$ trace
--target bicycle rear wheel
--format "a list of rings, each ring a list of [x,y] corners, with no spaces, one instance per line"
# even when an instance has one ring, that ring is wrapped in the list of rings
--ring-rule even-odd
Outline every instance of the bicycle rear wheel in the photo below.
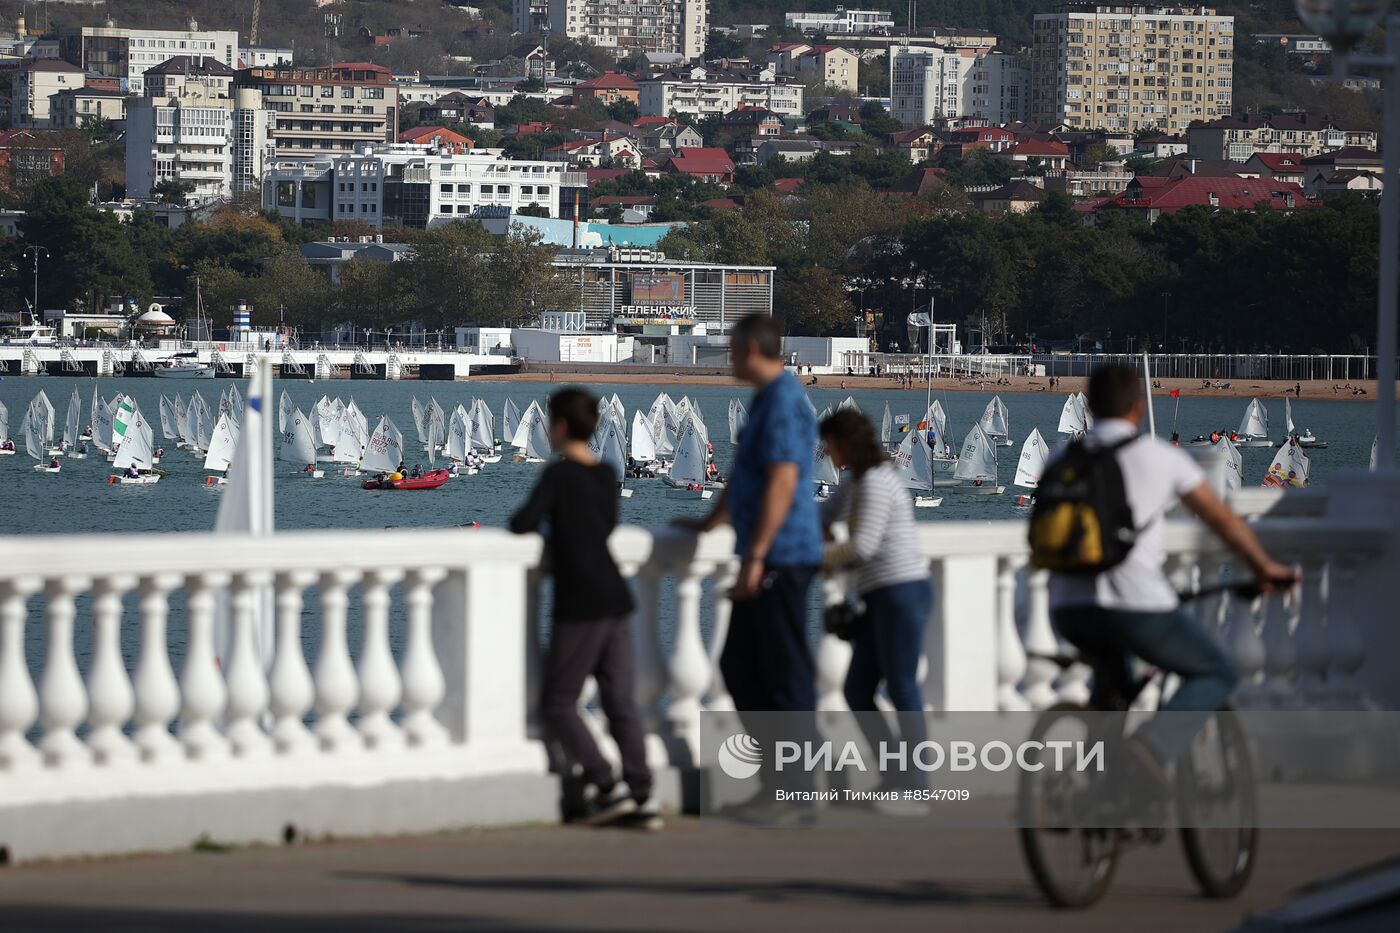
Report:
[[[1232,898],[1246,887],[1257,860],[1258,838],[1254,772],[1247,738],[1233,710],[1227,707],[1212,717],[1177,766],[1177,796],[1181,841],[1190,871],[1205,897]]]
[[[1066,908],[1085,908],[1097,902],[1111,885],[1120,853],[1120,832],[1113,828],[1079,828],[1092,791],[1081,776],[1047,770],[1022,772],[1019,785],[1019,804],[1022,827],[1019,831],[1022,853],[1039,888],[1054,905]],[[1043,742],[1048,738],[1089,739],[1090,725],[1083,706],[1063,704],[1048,708],[1037,721],[1029,740]]]

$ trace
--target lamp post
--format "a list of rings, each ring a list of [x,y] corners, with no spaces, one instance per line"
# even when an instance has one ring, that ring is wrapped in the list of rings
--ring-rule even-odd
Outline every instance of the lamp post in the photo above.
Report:
[[[1396,437],[1395,396],[1397,340],[1397,301],[1400,297],[1400,188],[1400,14],[1390,16],[1385,23],[1385,45],[1382,54],[1351,55],[1351,48],[1381,20],[1389,0],[1295,0],[1299,17],[1306,25],[1328,40],[1333,48],[1334,78],[1346,78],[1350,65],[1360,65],[1381,73],[1384,87],[1381,147],[1383,157],[1377,331],[1377,398],[1376,471],[1394,470]]]
[[[50,254],[46,248],[36,245],[31,245],[24,250],[23,255],[28,256],[33,252],[33,303],[31,307],[32,324],[40,324],[39,291],[39,265],[41,253],[44,258],[48,258]]]

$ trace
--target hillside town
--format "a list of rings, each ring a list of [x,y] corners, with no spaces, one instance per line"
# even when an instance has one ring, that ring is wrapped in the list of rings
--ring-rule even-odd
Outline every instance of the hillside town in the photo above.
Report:
[[[4,311],[67,327],[65,335],[130,334],[129,309],[157,302],[183,322],[199,297],[219,320],[239,298],[252,301],[254,318],[332,340],[365,325],[425,334],[451,326],[537,325],[544,310],[580,311],[590,332],[722,338],[738,312],[778,312],[790,333],[868,338],[876,350],[897,343],[908,308],[937,297],[978,346],[1122,341],[1200,349],[1248,336],[1249,328],[1213,324],[1231,286],[1190,305],[1165,276],[1195,273],[1203,283],[1223,270],[1192,267],[1191,245],[1160,225],[1202,215],[1295,243],[1373,224],[1382,180],[1373,87],[1320,88],[1331,50],[1317,35],[1238,32],[1235,15],[1204,6],[1071,5],[1029,16],[1023,38],[965,26],[901,22],[887,9],[784,12],[780,23],[717,23],[706,0],[670,0],[633,11],[603,0],[514,0],[508,28],[489,11],[447,2],[451,25],[379,25],[366,4],[315,2],[326,45],[361,57],[321,56],[315,46],[259,44],[255,12],[252,31],[181,22],[129,27],[96,6],[50,14],[26,3],[0,45],[0,122],[0,232],[7,271]],[[479,243],[484,255],[516,250],[538,274],[519,301],[492,294],[453,321],[422,312],[405,269],[448,242]],[[91,214],[96,230],[127,224],[141,269],[125,270],[100,247],[44,240],[61,212]],[[1286,75],[1311,109],[1260,106],[1238,78],[1245,61],[1253,74]],[[1117,274],[1106,294],[1091,277],[1054,269],[1056,257],[1088,250]],[[1168,291],[1178,292],[1178,328],[1134,309]],[[1354,334],[1343,328],[1303,349],[1348,350]],[[986,246],[977,282],[963,274],[975,242]],[[1375,284],[1350,284],[1359,322]],[[1299,346],[1286,327],[1268,336],[1272,348]],[[479,47],[500,52],[486,61],[448,50]],[[1314,279],[1347,279],[1342,266],[1312,270]],[[488,235],[443,232],[462,221]],[[204,241],[240,238],[232,253]],[[63,262],[94,274],[55,275]]]

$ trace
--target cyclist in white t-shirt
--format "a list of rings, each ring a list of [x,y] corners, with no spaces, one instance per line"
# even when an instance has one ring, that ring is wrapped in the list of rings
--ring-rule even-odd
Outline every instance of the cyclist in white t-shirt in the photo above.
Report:
[[[1271,559],[1249,526],[1217,497],[1191,456],[1153,436],[1140,434],[1147,407],[1140,375],[1124,366],[1104,366],[1093,372],[1088,385],[1088,406],[1096,421],[1085,439],[1088,444],[1121,445],[1116,453],[1138,538],[1121,564],[1098,575],[1051,574],[1050,595],[1053,625],[1094,669],[1093,706],[1105,709],[1108,696],[1127,692],[1132,683],[1131,656],[1179,676],[1181,684],[1161,710],[1169,713],[1200,712],[1200,716],[1157,716],[1135,734],[1131,746],[1135,756],[1156,778],[1165,779],[1164,765],[1184,753],[1210,713],[1225,705],[1238,679],[1234,665],[1214,636],[1197,619],[1179,608],[1177,595],[1164,574],[1165,513],[1179,500],[1248,564],[1257,583],[1265,590],[1289,587],[1298,580],[1294,570]]]

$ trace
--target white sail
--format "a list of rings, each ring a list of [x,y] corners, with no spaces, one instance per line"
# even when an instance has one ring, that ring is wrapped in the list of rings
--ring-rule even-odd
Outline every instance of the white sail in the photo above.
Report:
[[[953,474],[956,479],[967,481],[996,481],[998,477],[995,449],[990,439],[979,422],[966,436]]]
[[[203,464],[205,470],[220,472],[228,470],[236,452],[238,438],[240,433],[239,423],[230,411],[219,416],[212,433],[209,446]]]
[[[826,449],[826,445],[819,439],[814,447],[813,460],[813,481],[819,484],[835,485],[839,483],[839,474]]]
[[[1226,456],[1225,473],[1225,483],[1226,489],[1238,489],[1243,487],[1243,458],[1237,446],[1227,438],[1222,438],[1221,442],[1224,446]]]
[[[113,399],[113,438],[114,444],[118,449],[123,442],[130,425],[134,419],[137,411],[136,403],[128,396],[118,396]]]
[[[403,461],[402,450],[402,437],[387,416],[382,416],[366,446],[362,462],[364,469],[373,471],[394,472]]]
[[[652,433],[652,426],[640,410],[636,410],[633,417],[630,442],[630,455],[632,459],[643,464],[655,461],[657,457],[657,453]]]
[[[607,422],[607,427],[602,436],[596,454],[602,462],[612,467],[619,483],[625,479],[626,473],[626,457],[624,452],[623,437],[617,421],[611,418]]]
[[[535,405],[537,416],[527,421],[529,429],[525,439],[524,454],[527,459],[546,460],[550,457],[552,450],[548,434],[545,425],[545,419],[540,409]]]
[[[994,440],[1009,437],[1010,430],[1009,421],[1009,413],[1005,405],[999,396],[995,396],[987,405],[979,423],[985,433]]]
[[[278,409],[278,431],[285,433],[292,416],[296,408],[285,389],[280,393]],[[202,405],[202,396],[200,400]]]
[[[113,462],[113,468],[123,470],[133,466],[142,471],[148,471],[154,469],[154,430],[137,407],[129,417],[127,429]]]
[[[1087,431],[1085,412],[1081,398],[1077,393],[1071,393],[1066,399],[1062,409],[1058,426],[1058,433],[1072,437],[1081,435]]]
[[[436,454],[442,447],[445,441],[445,427],[442,420],[429,414],[425,442],[425,447],[430,468],[436,466]]]
[[[848,396],[836,406],[836,411],[849,410],[860,412],[860,408],[852,396]]]
[[[1268,438],[1268,421],[1267,412],[1256,397],[1249,404],[1237,432],[1241,438]]]
[[[537,401],[532,400],[521,418],[516,430],[510,439],[510,445],[520,450],[526,449],[536,421],[544,423],[544,416],[543,411]]]
[[[80,424],[82,405],[76,386],[72,393],[66,415],[63,439],[63,446],[67,449],[72,449],[76,447],[80,433]]]
[[[1049,449],[1037,428],[1033,428],[1022,447],[1015,477],[1013,481],[1015,485],[1031,489],[1036,488],[1043,472]]]
[[[317,437],[320,443],[328,447],[333,448],[337,446],[341,435],[343,409],[338,409],[323,397],[314,410],[314,420]]]
[[[44,391],[41,389],[33,401],[38,406],[42,419],[37,425],[40,431],[42,440],[49,445],[55,440],[56,423],[54,407]]]
[[[675,457],[669,476],[671,483],[677,485],[703,484],[706,479],[706,470],[707,464],[705,450],[698,433],[692,424],[688,424],[677,439],[675,446]]]
[[[731,399],[729,403],[728,417],[730,438],[731,444],[738,445],[741,432],[747,421],[747,412],[742,402],[738,399]]]
[[[494,419],[489,409],[482,400],[478,399],[473,406],[471,420],[471,431],[470,440],[472,449],[487,454],[494,453],[495,447]]]
[[[43,462],[46,458],[46,446],[43,441],[41,423],[44,415],[32,405],[27,408],[20,430],[24,440],[26,453],[37,461]]]
[[[449,426],[446,452],[448,457],[459,462],[465,462],[471,447],[471,427],[470,418],[460,406],[454,413]]]
[[[95,400],[92,411],[93,425],[93,441],[100,449],[109,450],[113,449],[116,439],[114,434],[113,413],[112,407],[105,403]]]
[[[883,411],[880,428],[880,441],[883,446],[888,447],[892,441],[893,433],[893,418],[889,404],[886,401]]]
[[[1286,435],[1291,438],[1295,433],[1295,426],[1292,415],[1291,408],[1291,401],[1285,396],[1285,413]]]
[[[286,429],[282,431],[279,452],[279,459],[303,467],[316,462],[316,449],[309,421],[299,408],[294,408],[288,420]]]
[[[507,398],[503,406],[501,438],[508,442],[513,439],[518,429],[521,416],[516,403],[511,399]]]
[[[1266,487],[1305,488],[1308,484],[1310,462],[1300,446],[1292,439],[1281,446],[1264,477],[1262,485]]]
[[[914,431],[907,434],[894,453],[893,462],[897,473],[907,488],[922,491],[927,491],[933,489],[933,476],[931,459],[924,435],[920,432]]]
[[[176,426],[174,403],[162,394],[159,401],[159,417],[162,436],[164,440],[180,440],[181,436]]]
[[[0,401],[0,445],[10,439],[9,427],[9,415],[8,410],[4,403]]]
[[[1378,437],[1373,436],[1373,442],[1370,454],[1369,463],[1369,468],[1372,472],[1376,470],[1378,459]]]
[[[426,418],[426,411],[424,407],[414,395],[411,399],[411,406],[416,433],[420,444],[426,444],[427,430],[428,424]]]
[[[360,462],[368,438],[360,421],[351,409],[345,408],[340,413],[337,439],[332,456],[333,462],[353,464]]]
[[[195,429],[194,445],[197,450],[206,450],[211,438],[214,421],[214,416],[201,397],[198,397],[197,418]]]
[[[948,419],[939,400],[934,399],[925,414],[922,431],[926,434],[931,429],[936,433],[935,444],[930,448],[930,452],[933,457],[946,459],[952,457],[952,450],[948,438]]]

